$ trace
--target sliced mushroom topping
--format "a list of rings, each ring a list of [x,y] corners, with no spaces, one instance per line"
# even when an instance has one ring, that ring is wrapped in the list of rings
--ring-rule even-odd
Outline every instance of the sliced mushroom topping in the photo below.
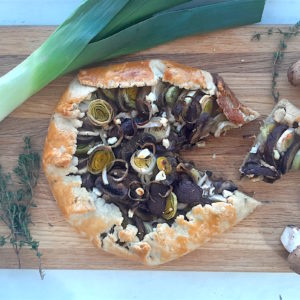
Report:
[[[271,181],[273,181],[279,178],[280,178],[280,173],[272,166],[266,167],[268,166],[263,166],[260,162],[254,161],[248,161],[246,164],[245,163],[241,169],[241,172],[245,175],[251,177],[262,176]]]
[[[176,171],[179,173],[184,173],[188,175],[190,179],[191,179],[197,184],[200,178],[199,172],[191,164],[187,163],[179,163],[176,168]]]
[[[295,134],[295,129],[293,128],[287,128],[282,134],[278,140],[276,144],[276,149],[280,152],[278,153],[282,153],[286,152],[289,147],[290,147],[294,140]]]
[[[183,203],[194,204],[196,203],[200,204],[201,203],[205,203],[205,199],[202,198],[202,190],[198,185],[191,181],[186,179],[182,179],[184,180],[179,181],[177,185],[174,186],[174,192],[177,196],[178,201]]]
[[[144,189],[143,185],[138,181],[133,181],[129,183],[129,188],[128,195],[131,200],[136,201],[146,201],[148,197],[148,191]]]
[[[237,188],[237,187],[232,181],[228,180],[223,181],[221,180],[215,180],[214,182],[213,180],[213,185],[215,188],[215,193],[220,194],[222,194],[224,190],[228,191],[233,192],[238,189]]]
[[[145,129],[145,132],[149,133],[156,138],[156,142],[160,142],[164,139],[168,138],[170,133],[171,128],[169,124],[167,123],[162,123],[164,119],[167,120],[166,118],[160,118],[159,122],[160,124],[160,126],[159,127],[155,126],[148,128]]]
[[[172,186],[167,186],[160,182],[155,182],[155,181],[150,183],[149,190],[149,198],[147,202],[148,207],[151,213],[156,216],[162,216],[166,206],[166,200],[172,191]]]
[[[107,139],[108,145],[112,147],[112,148],[117,147],[119,146],[123,139],[123,132],[120,126],[116,125],[114,125],[110,127],[107,132]]]
[[[134,215],[133,218],[135,224],[138,229],[138,231],[137,235],[140,240],[144,240],[143,239],[146,233],[146,231],[143,221],[138,217]]]
[[[269,164],[276,167],[277,163],[274,157],[274,151],[276,144],[280,137],[283,133],[288,127],[287,125],[279,125],[273,129],[269,135],[266,141],[264,152],[265,161]]]
[[[231,129],[238,128],[239,128],[239,126],[229,121],[224,121],[218,124],[214,134],[215,137],[220,137],[223,133],[227,133],[225,132]]]
[[[80,158],[79,157],[77,166],[78,170],[80,170],[86,168],[88,163],[88,157],[84,157],[86,158]]]
[[[184,121],[189,124],[195,124],[197,121],[200,115],[202,110],[199,101],[198,102],[194,97],[186,110],[185,114],[182,115]]]
[[[131,138],[136,134],[137,130],[137,128],[135,122],[130,118],[125,118],[121,123],[121,128],[125,138]]]
[[[100,176],[96,179],[95,184],[95,185],[102,193],[107,195],[111,201],[118,201],[127,203],[126,199],[128,194],[128,188],[125,182],[117,182],[109,175],[107,175],[107,178],[108,184],[104,183],[103,180],[102,176]]]
[[[112,178],[115,182],[120,182],[126,179],[128,174],[129,168],[128,163],[124,160],[119,159],[115,159],[112,163],[112,164],[108,173]]]
[[[90,144],[94,144],[95,140],[95,136],[78,135],[77,135],[77,144],[82,145]]]
[[[86,189],[91,189],[93,188],[95,183],[95,179],[93,175],[89,173],[85,173],[81,175],[82,185],[81,183],[82,187],[88,188]]]

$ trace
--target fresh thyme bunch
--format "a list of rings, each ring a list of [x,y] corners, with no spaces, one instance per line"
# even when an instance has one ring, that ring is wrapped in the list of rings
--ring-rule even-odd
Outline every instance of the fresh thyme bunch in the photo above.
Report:
[[[44,276],[41,266],[41,253],[39,250],[39,242],[32,238],[29,227],[32,223],[31,216],[31,208],[36,206],[33,199],[33,189],[37,184],[40,168],[40,157],[38,153],[32,151],[30,139],[31,138],[27,137],[23,141],[25,142],[24,153],[20,154],[18,160],[18,164],[13,171],[19,183],[14,183],[9,173],[4,173],[0,165],[0,220],[6,225],[10,232],[7,236],[0,236],[0,246],[4,246],[7,242],[11,244],[17,256],[19,268],[21,268],[20,250],[25,246],[28,246],[35,252],[38,259],[39,270],[42,280]]]
[[[264,32],[260,32],[256,33],[252,36],[252,40],[260,40],[262,36],[269,36],[275,34],[280,34],[281,36],[277,50],[274,52],[273,57],[273,63],[271,92],[274,99],[275,103],[277,103],[280,97],[280,94],[277,85],[277,79],[279,75],[279,67],[284,57],[284,53],[287,47],[287,41],[291,38],[296,36],[300,34],[300,21],[298,21],[295,25],[288,28],[288,29],[284,31],[279,28],[273,29],[275,28],[270,28],[266,31]]]

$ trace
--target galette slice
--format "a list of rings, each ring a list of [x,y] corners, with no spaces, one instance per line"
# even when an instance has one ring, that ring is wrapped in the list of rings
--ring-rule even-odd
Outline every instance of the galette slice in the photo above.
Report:
[[[261,126],[260,131],[249,153],[245,159],[240,169],[241,174],[255,180],[263,180],[271,183],[280,178],[284,174],[290,171],[300,169],[300,109],[299,109],[287,100],[283,99],[276,105],[269,116],[264,120],[264,124]]]

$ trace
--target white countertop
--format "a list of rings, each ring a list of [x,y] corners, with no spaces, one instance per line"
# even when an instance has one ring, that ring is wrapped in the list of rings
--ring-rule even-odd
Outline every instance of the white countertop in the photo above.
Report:
[[[234,273],[212,272],[175,272],[153,271],[109,271],[75,270],[71,271],[61,270],[46,270],[46,276],[44,281],[40,280],[38,272],[34,270],[0,270],[0,300],[31,299],[56,300],[81,299],[86,300],[95,299],[99,300],[122,299],[166,299],[170,300],[183,299],[215,299],[246,300],[250,299],[269,300],[280,300],[280,296],[285,300],[295,300],[300,299],[299,293],[300,287],[300,276],[290,273]],[[55,25],[61,23],[82,0],[0,0],[0,25]],[[264,24],[293,24],[300,19],[300,0],[267,0],[262,22]]]

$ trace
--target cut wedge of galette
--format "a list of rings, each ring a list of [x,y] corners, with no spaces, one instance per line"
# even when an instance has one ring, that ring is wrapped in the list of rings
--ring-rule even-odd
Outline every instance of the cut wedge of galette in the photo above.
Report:
[[[281,175],[293,170],[300,170],[300,110],[287,100],[283,99],[274,108],[270,115],[266,118],[249,153],[245,159],[240,169],[241,174],[255,180],[263,180],[271,183],[280,178]]]
[[[210,134],[217,137],[231,128],[237,128],[257,117],[258,113],[241,104],[220,76],[168,61],[150,60],[151,61],[132,62],[82,70],[63,95],[57,105],[48,130],[43,157],[44,170],[57,203],[69,222],[80,232],[84,234],[99,247],[109,252],[151,265],[156,265],[178,258],[201,246],[212,238],[235,225],[253,211],[259,203],[239,191],[233,182],[215,177],[211,172],[198,170],[192,163],[184,161],[180,156],[179,151],[197,144]]]

